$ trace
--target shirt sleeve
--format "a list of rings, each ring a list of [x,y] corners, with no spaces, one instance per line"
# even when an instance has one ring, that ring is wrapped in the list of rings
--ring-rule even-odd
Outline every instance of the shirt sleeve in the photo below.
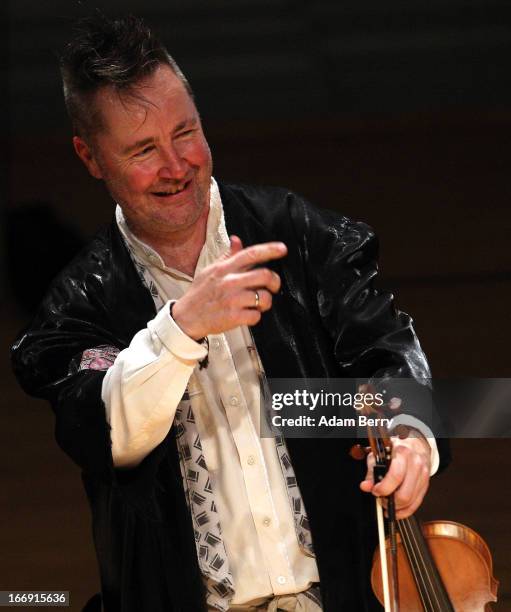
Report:
[[[432,476],[438,471],[440,460],[438,448],[435,438],[430,428],[420,420],[410,415],[402,414],[393,419],[393,427],[400,425],[404,425],[416,429],[424,436],[430,447],[431,453],[430,457],[431,461],[430,466],[430,476]]]
[[[170,315],[169,301],[147,325],[147,327],[136,334],[127,348],[121,351],[105,375],[102,386],[102,398],[105,405],[107,419],[111,428],[112,455],[115,467],[133,467],[139,464],[168,434],[174,418],[176,409],[185,391],[189,379],[197,362],[207,355],[206,348],[189,337],[182,331]]]

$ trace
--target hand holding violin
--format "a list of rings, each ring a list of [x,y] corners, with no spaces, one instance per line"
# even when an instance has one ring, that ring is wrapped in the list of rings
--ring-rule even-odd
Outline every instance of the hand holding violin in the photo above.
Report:
[[[410,434],[407,438],[392,437],[393,447],[392,461],[386,475],[379,483],[375,484],[373,480],[373,471],[375,460],[372,451],[367,458],[367,473],[360,485],[361,490],[379,497],[386,497],[393,493],[395,494],[396,518],[401,519],[411,516],[420,506],[429,487],[431,464],[431,448],[426,439],[416,430],[412,430],[419,435]]]

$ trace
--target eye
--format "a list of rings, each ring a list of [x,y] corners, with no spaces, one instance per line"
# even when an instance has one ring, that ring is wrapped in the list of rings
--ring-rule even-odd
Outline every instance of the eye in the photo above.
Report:
[[[183,131],[178,134],[178,137],[185,136],[192,134],[195,130],[194,128],[190,128]]]
[[[154,147],[153,145],[151,145],[144,147],[144,148],[136,153],[135,153],[134,157],[141,157],[145,155],[155,148]]]

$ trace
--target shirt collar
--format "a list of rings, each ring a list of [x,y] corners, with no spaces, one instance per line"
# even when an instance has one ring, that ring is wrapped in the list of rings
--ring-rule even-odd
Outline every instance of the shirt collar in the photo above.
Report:
[[[211,263],[226,251],[229,247],[230,243],[225,224],[224,212],[220,194],[216,180],[212,176],[210,188],[210,198],[206,234],[206,240],[201,250],[195,271],[198,272]],[[115,212],[116,223],[131,252],[140,262],[149,267],[156,267],[179,278],[192,279],[188,275],[174,268],[167,266],[158,252],[135,235],[129,227],[120,205],[117,204]]]

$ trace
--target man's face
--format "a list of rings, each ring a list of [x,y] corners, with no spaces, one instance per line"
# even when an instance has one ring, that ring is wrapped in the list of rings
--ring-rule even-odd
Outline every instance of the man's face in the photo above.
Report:
[[[94,99],[103,119],[103,128],[95,134],[92,148],[77,136],[74,140],[75,149],[94,177],[103,179],[112,197],[119,203],[132,230],[143,239],[169,238],[171,234],[192,228],[201,219],[207,218],[212,163],[210,151],[203,132],[196,107],[181,81],[168,66],[160,65],[152,75],[138,83],[134,92],[136,97],[129,95],[120,96],[110,87],[98,91]]]

